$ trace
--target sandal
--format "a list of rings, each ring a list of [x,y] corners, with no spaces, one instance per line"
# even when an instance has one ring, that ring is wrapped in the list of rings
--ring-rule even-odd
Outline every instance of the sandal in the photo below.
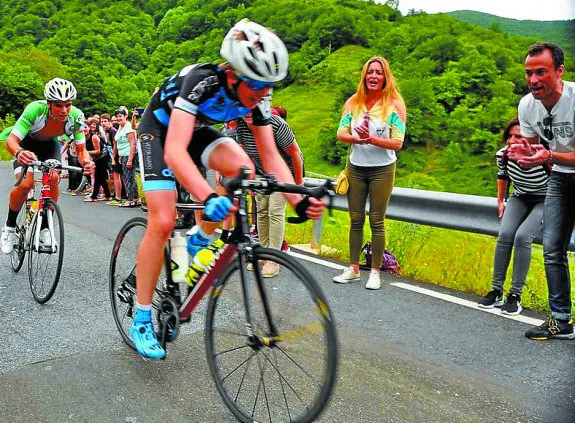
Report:
[[[123,207],[132,208],[136,207],[136,205],[132,199],[131,201],[127,201],[118,205],[118,207]]]
[[[99,201],[97,199],[93,199],[89,197],[88,198],[84,198],[83,201],[84,202],[95,202]]]

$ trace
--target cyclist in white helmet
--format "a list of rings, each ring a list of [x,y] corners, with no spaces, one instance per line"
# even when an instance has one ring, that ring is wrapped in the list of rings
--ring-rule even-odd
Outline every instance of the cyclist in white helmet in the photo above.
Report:
[[[94,171],[94,165],[85,147],[85,139],[84,134],[81,130],[84,120],[84,116],[81,110],[71,105],[76,96],[76,90],[72,82],[59,78],[54,78],[45,85],[44,95],[46,100],[35,101],[27,105],[24,111],[13,127],[6,128],[0,135],[0,141],[6,141],[6,148],[14,157],[13,165],[15,178],[19,178],[23,165],[27,165],[37,160],[44,161],[52,158],[60,160],[60,148],[58,138],[63,135],[75,141],[79,160],[87,174]],[[11,253],[16,240],[15,229],[17,216],[27,197],[28,193],[33,187],[33,172],[30,168],[25,179],[10,191],[8,216],[0,236],[0,248],[3,253],[7,254]],[[58,177],[55,173],[52,177],[52,186],[51,195],[53,200],[57,201],[59,193],[57,182]],[[43,228],[40,235],[40,243],[52,242],[47,228]]]
[[[272,86],[286,77],[288,70],[288,53],[286,47],[276,34],[256,23],[243,19],[234,26],[225,37],[220,52],[226,62],[218,65],[208,63],[189,65],[164,81],[146,108],[138,129],[140,167],[148,212],[148,225],[137,255],[137,304],[131,334],[137,350],[143,356],[154,359],[163,358],[165,354],[155,335],[152,320],[152,297],[163,262],[163,251],[175,225],[176,215],[175,184],[176,180],[194,197],[205,204],[205,220],[190,239],[188,249],[191,255],[208,244],[210,234],[234,207],[226,196],[218,196],[199,171],[198,167],[211,168],[226,177],[237,176],[242,165],[255,171],[252,161],[236,142],[211,126],[215,123],[227,122],[252,113],[255,140],[266,172],[275,174],[278,180],[293,183],[291,172],[276,147],[270,122]],[[321,201],[295,194],[286,194],[286,198],[300,216],[318,219],[324,207]]]

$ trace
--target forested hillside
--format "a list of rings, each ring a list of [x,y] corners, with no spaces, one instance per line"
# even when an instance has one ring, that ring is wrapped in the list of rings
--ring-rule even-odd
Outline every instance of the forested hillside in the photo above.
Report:
[[[186,64],[202,61],[219,61],[219,47],[226,30],[241,18],[248,17],[275,30],[290,50],[290,75],[274,93],[274,102],[288,106],[290,121],[306,155],[306,168],[334,175],[346,150],[334,137],[341,108],[345,100],[355,89],[362,63],[372,55],[383,55],[389,60],[408,106],[407,138],[400,165],[399,182],[407,186],[482,194],[494,194],[493,158],[504,122],[515,115],[518,100],[525,92],[522,61],[527,47],[535,39],[511,36],[499,30],[492,30],[461,22],[450,16],[419,14],[402,16],[393,0],[385,4],[356,0],[126,0],[88,2],[77,0],[32,1],[24,0],[3,0],[0,7],[0,126],[10,122],[26,103],[41,96],[43,84],[52,77],[59,76],[71,79],[79,91],[78,105],[87,114],[112,110],[119,105],[144,106],[155,86]],[[570,56],[566,67],[573,72],[573,60]]]
[[[487,28],[507,32],[512,35],[516,35],[533,37],[543,41],[549,41],[557,43],[567,52],[572,56],[575,55],[575,20],[549,21],[520,20],[505,18],[475,11],[463,10],[445,13],[448,15],[456,18],[461,21],[467,22]]]

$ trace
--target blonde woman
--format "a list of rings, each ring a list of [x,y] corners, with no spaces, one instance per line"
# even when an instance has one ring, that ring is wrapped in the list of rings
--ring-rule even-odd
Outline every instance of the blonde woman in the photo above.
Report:
[[[405,133],[406,108],[387,60],[377,56],[369,59],[364,65],[356,93],[346,100],[338,130],[338,140],[351,145],[348,198],[351,223],[349,239],[350,245],[350,267],[332,280],[337,283],[346,283],[360,280],[359,259],[363,238],[363,230],[367,197],[370,198],[369,220],[372,233],[373,256],[371,273],[365,287],[369,289],[377,289],[381,288],[380,271],[385,245],[384,219],[394,183],[396,154],[402,147]]]

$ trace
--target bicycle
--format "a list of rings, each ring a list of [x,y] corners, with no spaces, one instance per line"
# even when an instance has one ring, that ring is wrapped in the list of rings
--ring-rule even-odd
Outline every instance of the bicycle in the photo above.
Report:
[[[21,209],[17,217],[16,231],[17,239],[10,257],[13,271],[18,272],[22,267],[26,253],[28,252],[28,275],[31,291],[34,298],[38,303],[43,304],[51,299],[59,282],[63,262],[64,250],[64,230],[62,213],[58,205],[51,198],[51,173],[57,170],[64,169],[70,171],[83,172],[83,168],[63,165],[58,159],[51,159],[44,161],[35,161],[29,166],[22,166],[22,170],[19,178],[14,185],[17,186],[22,182],[30,166],[42,173],[41,182],[41,187],[38,199],[35,198],[35,180],[34,188],[30,190],[25,204]],[[43,243],[40,238],[41,230],[45,228],[49,229],[50,243]],[[55,265],[51,265],[52,260],[55,260]],[[48,224],[42,227],[44,222]]]
[[[183,296],[179,284],[172,282],[169,245],[164,251],[165,265],[154,295],[153,304],[159,342],[165,347],[180,335],[180,324],[188,322],[208,290],[212,287],[207,306],[205,326],[205,343],[210,372],[223,402],[239,421],[252,422],[267,419],[271,421],[309,422],[317,418],[327,405],[335,385],[338,363],[338,344],[335,324],[327,300],[312,274],[292,257],[280,251],[265,248],[250,237],[246,198],[249,191],[270,192],[293,192],[320,198],[329,194],[331,213],[332,184],[329,180],[322,186],[314,188],[280,183],[270,177],[249,181],[245,172],[238,177],[227,181],[226,186],[238,203],[236,225],[226,243],[216,251],[216,260],[193,287],[189,287]],[[110,298],[115,322],[124,342],[135,349],[128,332],[134,316],[136,290],[135,255],[146,225],[146,218],[137,217],[126,222],[114,242],[109,271]],[[281,265],[280,277],[264,280],[258,264],[261,260],[271,260]],[[254,270],[249,273],[246,267],[251,262]]]

